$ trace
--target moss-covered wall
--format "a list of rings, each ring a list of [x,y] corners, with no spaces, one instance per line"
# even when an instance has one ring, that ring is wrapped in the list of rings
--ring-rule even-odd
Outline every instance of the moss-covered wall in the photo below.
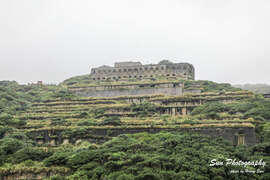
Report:
[[[230,127],[218,128],[207,127],[205,128],[109,128],[87,129],[87,131],[82,134],[77,133],[77,135],[75,130],[73,134],[68,134],[70,135],[65,134],[64,130],[49,130],[33,131],[29,132],[30,136],[35,140],[41,144],[45,144],[46,143],[52,146],[56,146],[65,143],[75,143],[81,140],[87,140],[94,143],[102,143],[108,140],[113,137],[123,134],[130,134],[142,132],[157,133],[161,131],[189,131],[211,136],[212,137],[222,137],[229,141],[235,145],[239,144],[238,143],[238,139],[239,135],[244,136],[244,141],[246,145],[251,145],[256,144],[257,141],[255,133],[255,129],[251,127],[238,127],[234,128]]]
[[[174,96],[181,96],[183,92],[181,83],[159,83],[155,84],[151,83],[153,84],[141,84],[135,85],[137,84],[129,85],[113,85],[101,86],[81,87],[74,87],[70,88],[71,91],[80,96],[87,97],[107,97],[128,96],[148,95],[161,94],[162,94]]]

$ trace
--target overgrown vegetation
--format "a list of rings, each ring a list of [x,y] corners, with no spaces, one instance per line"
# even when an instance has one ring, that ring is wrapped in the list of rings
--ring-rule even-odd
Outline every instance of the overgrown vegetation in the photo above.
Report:
[[[230,173],[231,170],[238,170],[244,168],[240,166],[210,166],[212,158],[221,161],[228,159],[235,159],[239,161],[255,160],[263,158],[266,163],[270,163],[269,154],[270,143],[265,143],[249,148],[240,146],[234,147],[229,143],[221,139],[213,139],[194,134],[161,132],[157,134],[142,133],[131,135],[122,135],[113,139],[98,147],[89,144],[84,146],[79,149],[68,146],[64,146],[55,152],[50,156],[43,160],[44,165],[49,167],[54,166],[66,167],[71,169],[71,174],[68,179],[137,179],[141,180],[148,179],[167,179],[165,180],[183,179],[269,179],[269,166],[261,167],[260,170],[266,172],[262,174],[242,173],[237,174]],[[259,169],[259,167],[247,167],[250,171]]]
[[[262,121],[266,120],[270,121],[270,101],[264,99],[259,96],[243,101],[232,103],[224,104],[226,103],[217,102],[207,103],[194,109],[191,114],[193,115],[197,115],[202,119],[222,119],[221,114],[222,113],[227,113],[232,115],[235,114],[242,114],[243,119],[244,118],[253,118],[253,119]]]
[[[0,113],[1,113],[5,112],[11,114],[15,114],[22,111],[25,111],[30,104],[30,103],[37,102],[45,101],[54,98],[65,99],[69,99],[76,96],[71,93],[65,88],[61,86],[53,85],[19,85],[17,82],[13,81],[0,81]]]
[[[29,172],[34,174],[55,171],[54,176],[50,179],[92,179],[127,180],[164,179],[168,180],[181,179],[270,179],[269,159],[270,149],[270,102],[259,96],[250,99],[244,98],[240,101],[225,103],[213,101],[195,108],[189,116],[179,116],[159,115],[158,111],[161,106],[145,101],[130,104],[121,99],[80,99],[69,92],[63,85],[20,85],[15,82],[0,81],[0,177],[2,178],[7,175],[25,172]],[[83,140],[94,136],[91,131],[102,127],[105,133],[102,140],[107,140],[111,134],[116,133],[112,129],[122,128],[126,129],[131,128],[174,128],[235,127],[255,127],[260,143],[252,147],[242,146],[236,147],[221,138],[215,139],[191,133],[171,132],[163,132],[155,134],[139,133],[128,135],[121,135],[103,144],[90,143]],[[236,170],[240,168],[233,166],[208,166],[213,158],[224,162],[227,158],[245,161],[253,161],[262,159],[267,163],[265,167],[248,167],[249,171],[259,169],[265,172],[260,174],[252,173],[230,173],[231,170]],[[234,91],[239,90],[227,84],[219,84],[208,81],[198,81],[204,92],[215,92],[230,96],[226,91]],[[57,147],[53,144],[39,144],[39,140],[44,140],[45,135],[55,140],[60,138],[72,140]],[[68,80],[64,84],[72,85],[79,80],[88,82],[89,76],[83,76]],[[126,117],[128,113],[135,116]],[[162,99],[170,97],[154,97]],[[63,172],[67,177],[61,176]],[[60,128],[63,133],[58,133]],[[185,86],[189,86],[189,80]],[[209,96],[215,96],[210,93]]]
[[[188,89],[196,87],[201,87],[199,88],[203,91],[201,92],[216,92],[225,91],[223,92],[230,91],[242,91],[240,90],[242,89],[231,86],[231,84],[227,83],[217,83],[210,81],[202,80],[199,80],[195,81],[183,81],[185,89]]]

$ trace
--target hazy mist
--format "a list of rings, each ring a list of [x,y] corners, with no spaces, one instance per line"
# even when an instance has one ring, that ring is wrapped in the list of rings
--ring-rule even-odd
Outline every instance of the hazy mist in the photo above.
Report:
[[[116,61],[139,60],[145,63],[156,63],[163,59],[167,59],[177,62],[188,62],[194,64],[196,71],[196,79],[204,79],[220,82],[227,82],[236,84],[247,83],[270,83],[270,0],[264,0],[146,0],[116,0],[112,1],[98,0],[83,0],[79,1],[71,0],[0,0],[0,80],[15,80],[21,83],[33,82],[41,80],[47,83],[58,83],[69,77],[90,73],[90,68],[105,64],[112,65]]]

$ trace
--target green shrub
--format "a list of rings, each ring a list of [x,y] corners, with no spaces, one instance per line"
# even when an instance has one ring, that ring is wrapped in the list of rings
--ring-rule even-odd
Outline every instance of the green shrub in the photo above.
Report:
[[[53,126],[70,126],[71,124],[72,123],[67,121],[67,120],[56,118],[58,119],[52,119],[50,125]]]
[[[111,117],[106,117],[101,124],[104,125],[113,125],[118,126],[116,125],[121,125],[120,118],[121,117],[115,116],[109,116]]]
[[[79,114],[78,117],[79,118],[86,118],[90,115],[86,112],[83,112]]]
[[[50,176],[50,180],[65,180],[67,179],[63,176],[59,175],[55,175],[51,177]]]
[[[75,154],[70,157],[69,158],[67,163],[68,167],[75,169],[76,169],[87,163],[92,161],[96,156],[96,152],[94,151],[86,150],[82,150],[84,151],[81,151]]]
[[[137,113],[138,116],[144,116],[151,115],[157,112],[157,108],[155,104],[147,102],[142,102],[144,103],[136,104],[132,104],[130,107],[131,111]]]
[[[91,111],[94,115],[94,118],[99,118],[103,117],[105,113],[105,109],[101,108],[97,108],[99,109],[95,109]]]
[[[59,165],[60,166],[66,165],[67,162],[69,157],[72,154],[69,152],[57,152],[55,153],[51,156],[47,158],[44,160],[44,164],[47,166]]]
[[[9,127],[5,126],[0,126],[0,139],[2,139],[7,132],[11,132],[13,130]]]
[[[78,121],[78,126],[94,126],[98,124],[92,120],[84,120],[79,122]]]
[[[19,149],[23,148],[24,144],[19,140],[11,138],[5,138],[1,140],[0,141],[0,149],[4,151],[2,152],[5,152],[5,154],[12,154],[19,150]]]
[[[47,151],[45,151],[41,149],[30,147],[26,147],[16,152],[12,157],[12,162],[17,163],[19,163],[28,160],[38,161],[42,161],[43,159],[47,158],[52,155],[52,153]]]

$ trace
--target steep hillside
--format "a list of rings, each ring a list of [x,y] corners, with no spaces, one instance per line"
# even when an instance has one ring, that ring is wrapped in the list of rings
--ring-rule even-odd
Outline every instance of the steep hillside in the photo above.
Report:
[[[269,153],[270,127],[269,118],[270,102],[247,91],[241,91],[226,84],[221,84],[205,81],[197,81],[198,85],[187,82],[186,87],[199,86],[206,92],[199,94],[189,94],[182,96],[151,95],[130,97],[94,98],[78,97],[69,92],[66,86],[66,81],[60,85],[20,85],[15,82],[4,81],[0,83],[0,175],[1,179],[39,179],[49,177],[53,179],[188,179],[209,179],[226,177],[226,179],[267,179],[269,175],[269,166],[261,167],[248,167],[249,171],[259,169],[265,172],[260,174],[233,174],[228,172],[241,169],[234,166],[220,166],[210,167],[211,159],[217,159],[221,161],[227,158],[231,158],[242,161],[263,159],[266,163],[270,164]]]

